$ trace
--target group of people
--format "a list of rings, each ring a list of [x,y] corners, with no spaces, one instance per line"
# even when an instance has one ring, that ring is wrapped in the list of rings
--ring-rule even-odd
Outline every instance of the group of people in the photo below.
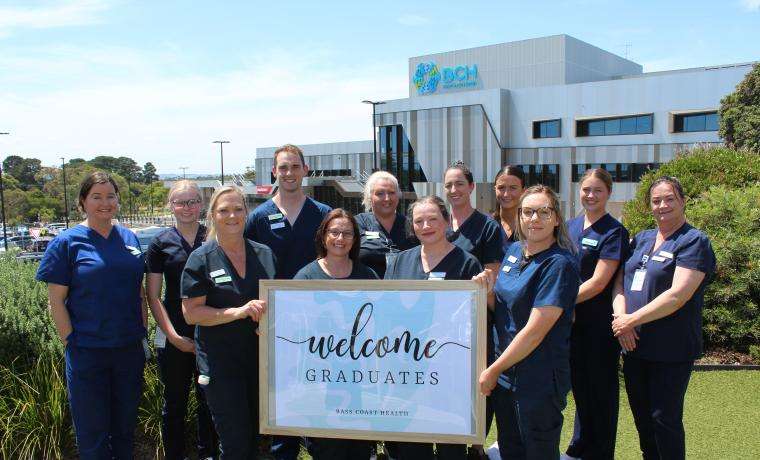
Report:
[[[444,172],[445,201],[437,196],[424,196],[410,205],[406,216],[397,211],[402,194],[397,179],[386,171],[374,172],[366,182],[363,202],[366,212],[356,216],[306,197],[301,184],[309,170],[301,149],[289,143],[275,151],[273,171],[279,188],[275,196],[249,213],[244,195],[234,185],[217,188],[207,206],[207,227],[199,223],[203,201],[196,183],[178,180],[169,191],[168,202],[177,224],[157,235],[144,255],[133,232],[112,223],[119,206],[117,182],[103,172],[92,173],[81,183],[78,204],[86,220],[56,237],[41,260],[36,279],[48,283],[50,311],[66,351],[66,379],[79,452],[82,459],[131,459],[144,364],[150,352],[145,340],[149,307],[156,321],[155,345],[163,388],[162,436],[166,459],[185,459],[185,420],[191,386],[196,396],[199,458],[254,459],[266,451],[276,459],[296,459],[303,444],[315,459],[369,459],[374,444],[366,441],[275,436],[265,446],[258,430],[258,321],[266,312],[266,302],[258,297],[260,279],[313,279],[474,280],[488,290],[487,367],[479,377],[479,390],[487,396],[487,427],[495,417],[501,458],[558,459],[566,396],[571,388],[576,402],[576,433],[566,455],[588,459],[613,458],[618,412],[618,363],[622,348],[626,387],[644,458],[684,458],[683,402],[694,359],[702,352],[701,315],[704,289],[715,271],[715,258],[706,235],[686,223],[683,189],[674,177],[661,177],[650,186],[646,197],[657,226],[630,239],[626,229],[605,211],[613,183],[604,169],[587,170],[579,185],[584,214],[565,222],[557,194],[542,184],[527,187],[521,168],[507,165],[495,176],[496,211],[489,216],[472,207],[473,175],[464,163],[455,163]],[[385,442],[391,458],[403,460],[483,458],[483,446]]]

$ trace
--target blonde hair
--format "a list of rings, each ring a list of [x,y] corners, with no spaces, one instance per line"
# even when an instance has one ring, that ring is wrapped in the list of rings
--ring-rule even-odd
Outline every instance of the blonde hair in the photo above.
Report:
[[[521,209],[522,204],[526,197],[535,194],[543,194],[549,198],[550,202],[550,206],[554,209],[554,213],[558,224],[554,229],[554,236],[558,246],[574,254],[577,253],[576,247],[569,236],[566,224],[561,209],[561,204],[557,195],[550,187],[543,185],[534,185],[527,188],[521,196],[519,201]],[[523,242],[526,238],[522,230],[522,222],[518,222],[516,230],[519,240]],[[523,219],[519,215],[518,220]]]
[[[246,214],[247,214],[247,207],[244,194],[240,188],[236,186],[222,186],[215,190],[209,202],[209,205],[207,213],[207,232],[206,241],[210,241],[216,239],[216,232],[213,215],[217,205],[217,203],[221,197],[226,194],[233,193],[237,195],[241,200]]]
[[[609,193],[611,193],[613,185],[613,180],[609,172],[602,168],[592,168],[586,170],[579,182],[580,185],[587,179],[592,177],[601,180],[605,185]]]
[[[379,181],[386,180],[392,183],[396,190],[396,192],[400,199],[402,193],[397,178],[387,171],[376,171],[370,175],[364,187],[362,204],[366,212],[372,212],[372,208],[371,197],[375,187]]]
[[[193,191],[197,194],[199,199],[202,199],[201,191],[199,187],[196,182],[186,179],[175,181],[169,190],[167,197],[167,205],[170,204],[173,196],[175,194],[182,191],[189,190]]]

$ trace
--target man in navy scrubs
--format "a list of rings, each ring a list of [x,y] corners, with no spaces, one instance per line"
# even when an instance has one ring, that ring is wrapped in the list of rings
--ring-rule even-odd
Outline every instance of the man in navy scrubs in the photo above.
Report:
[[[272,173],[276,178],[278,185],[278,192],[273,198],[260,205],[248,216],[244,234],[246,238],[266,245],[272,249],[277,263],[275,279],[292,279],[299,270],[317,258],[314,238],[319,225],[332,208],[305,195],[302,188],[302,181],[308,172],[303,153],[298,146],[287,144],[275,150]],[[278,460],[296,460],[299,450],[299,439],[294,437],[275,437],[273,441],[272,452]]]

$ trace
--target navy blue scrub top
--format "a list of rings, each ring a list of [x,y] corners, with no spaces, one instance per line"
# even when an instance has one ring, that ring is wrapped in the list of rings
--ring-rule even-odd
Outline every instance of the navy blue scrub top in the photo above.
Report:
[[[131,230],[117,225],[113,226],[109,236],[105,238],[94,230],[80,224],[69,229],[56,236],[47,247],[36,274],[36,280],[68,287],[68,295],[65,302],[73,330],[67,341],[80,347],[100,348],[125,346],[138,342],[147,335],[143,322],[141,289],[145,267],[138,238]]]
[[[360,230],[361,242],[359,256],[359,261],[371,268],[382,278],[386,268],[386,255],[393,254],[409,249],[419,244],[415,237],[408,235],[406,226],[407,220],[405,216],[397,214],[390,232],[381,225],[372,212],[367,212],[355,216]]]
[[[456,231],[449,229],[447,233],[447,239],[457,246],[474,255],[482,266],[491,263],[500,263],[504,257],[505,243],[506,236],[500,224],[491,217],[484,214],[477,210],[474,211],[459,227]]]
[[[205,305],[219,309],[242,306],[251,300],[259,298],[259,280],[274,278],[276,263],[271,250],[263,245],[246,239],[246,269],[245,278],[241,278],[222,249],[216,241],[212,240],[193,251],[186,263],[181,280],[181,292],[182,298],[206,297]],[[251,372],[257,372],[258,358],[258,338],[256,331],[258,324],[247,318],[215,326],[197,326],[195,331],[196,355],[199,372],[208,376],[231,375],[246,375]]]
[[[325,272],[316,260],[315,260],[300,270],[293,279],[308,280],[322,280],[345,279],[379,279],[377,274],[370,268],[359,262],[354,262],[349,276],[345,278],[333,278]]]
[[[627,313],[632,313],[646,305],[663,292],[671,287],[676,266],[703,272],[706,276],[694,294],[680,309],[668,316],[640,326],[638,333],[639,337],[636,348],[627,354],[642,359],[665,362],[677,362],[690,361],[699,357],[702,352],[702,314],[705,288],[712,279],[716,269],[716,259],[709,239],[704,233],[688,224],[685,224],[666,239],[656,251],[652,251],[657,235],[657,229],[645,230],[636,235],[631,243],[630,256],[625,264],[624,289]],[[636,271],[642,268],[646,270],[642,290],[632,291],[632,283]]]
[[[578,251],[577,257],[579,261],[581,282],[584,282],[592,278],[599,259],[616,260],[622,262],[626,261],[629,242],[629,233],[621,223],[609,214],[606,214],[584,230],[584,214],[567,221],[568,232]],[[576,322],[580,324],[592,322],[602,322],[610,324],[612,320],[612,294],[615,278],[614,275],[601,293],[575,306]]]
[[[572,314],[580,283],[575,255],[556,244],[524,261],[521,243],[510,245],[500,269],[494,289],[496,300],[494,311],[497,338],[496,357],[505,351],[517,333],[525,327],[533,308],[552,306],[562,308],[562,314],[539,345],[525,358],[500,376],[498,380],[499,385],[525,395],[547,395],[566,392],[570,388],[569,341],[572,323]]]
[[[482,267],[475,257],[456,246],[428,273],[424,272],[421,257],[421,245],[399,253],[395,256],[389,257],[388,264],[384,279],[389,280],[423,280],[432,279],[455,280],[469,280],[482,271]]]
[[[271,198],[260,205],[250,213],[246,221],[245,234],[246,238],[268,246],[273,252],[277,262],[276,279],[291,279],[303,266],[316,259],[315,234],[324,217],[331,211],[330,207],[311,198],[307,197],[293,227]]]
[[[178,334],[187,337],[193,337],[194,327],[187,324],[182,313],[180,286],[182,272],[190,254],[202,245],[206,235],[206,227],[200,224],[192,247],[175,227],[169,228],[156,235],[152,240],[146,253],[145,259],[148,273],[163,273],[165,279],[164,298],[163,303],[172,324]]]

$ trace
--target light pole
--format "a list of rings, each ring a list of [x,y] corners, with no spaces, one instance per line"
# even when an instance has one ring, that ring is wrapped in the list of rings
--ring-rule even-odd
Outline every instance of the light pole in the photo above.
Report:
[[[180,168],[183,172],[183,179],[186,179],[186,170],[189,168],[187,167],[180,167],[179,170]]]
[[[69,226],[69,209],[67,195],[67,187],[66,176],[65,161],[63,157],[61,157],[62,172],[63,182],[64,209],[64,216],[66,228],[67,230]]]
[[[223,144],[231,143],[229,142],[231,141],[223,140],[217,140],[212,142],[213,143],[218,144],[220,145],[220,149],[221,171],[221,185],[224,185],[224,180],[223,159]]]
[[[6,252],[8,251],[7,238],[6,224],[6,220],[4,202],[4,188],[2,176],[2,165],[0,162],[0,205],[2,209],[3,240],[4,248]],[[0,135],[8,135],[11,133],[5,132],[0,132]]]
[[[377,101],[363,100],[362,103],[371,104],[373,109],[372,114],[373,136],[373,165],[375,170],[379,170],[378,163],[377,146],[376,123],[376,105],[386,104],[382,101]]]

